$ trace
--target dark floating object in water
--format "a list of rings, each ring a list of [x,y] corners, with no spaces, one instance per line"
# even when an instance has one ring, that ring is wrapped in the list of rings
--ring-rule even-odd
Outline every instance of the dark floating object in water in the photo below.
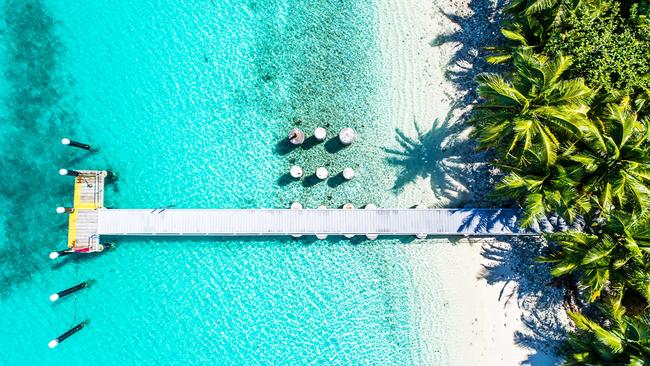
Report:
[[[57,207],[56,210],[57,213],[61,214],[66,213],[70,213],[74,212],[74,208],[72,207]]]
[[[52,252],[49,254],[49,258],[53,260],[59,257],[62,257],[71,254],[76,253],[72,250],[59,250],[61,251],[56,251]]]
[[[80,290],[88,286],[89,282],[85,281],[69,288],[56,293],[49,296],[50,301],[54,302],[60,299],[61,298],[71,294]]]
[[[52,340],[48,343],[48,347],[51,349],[55,348],[59,344],[68,338],[88,325],[89,320],[85,320],[56,338]]]
[[[66,138],[62,138],[61,143],[64,145],[70,146],[86,150],[90,151],[91,149],[90,145],[82,143]]]
[[[65,176],[72,176],[76,177],[80,175],[81,173],[77,171],[73,170],[64,169],[60,169],[59,172],[60,175]]]

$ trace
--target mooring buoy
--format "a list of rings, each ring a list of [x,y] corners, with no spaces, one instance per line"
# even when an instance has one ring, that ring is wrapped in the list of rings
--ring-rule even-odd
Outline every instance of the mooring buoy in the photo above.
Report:
[[[87,325],[89,321],[85,320],[56,338],[52,340],[48,343],[48,347],[51,349],[55,348],[57,346],[66,339],[68,338],[82,329]]]
[[[71,294],[80,290],[88,286],[88,281],[85,281],[81,283],[64,290],[61,291],[50,295],[49,299],[53,302],[57,301],[61,298]]]
[[[78,171],[65,169],[60,169],[59,172],[60,175],[65,176],[73,176],[77,177],[78,176],[82,174]]]
[[[90,145],[82,143],[72,140],[68,138],[62,138],[61,143],[64,145],[79,148],[90,151],[91,149]]]
[[[52,252],[49,254],[49,258],[53,260],[59,257],[62,257],[74,253],[74,251],[70,250],[59,250],[61,251],[56,251]]]
[[[56,210],[57,213],[61,214],[66,213],[70,213],[74,212],[74,208],[72,207],[57,207]]]

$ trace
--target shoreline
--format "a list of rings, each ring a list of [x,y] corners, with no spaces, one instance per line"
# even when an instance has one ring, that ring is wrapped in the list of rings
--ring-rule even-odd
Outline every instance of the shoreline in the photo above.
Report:
[[[494,239],[432,240],[416,240],[403,248],[411,266],[414,294],[412,318],[417,325],[418,348],[414,357],[421,364],[435,364],[440,358],[431,344],[446,339],[446,354],[441,357],[451,365],[485,364],[516,365],[534,360],[540,364],[554,364],[558,361],[552,350],[553,342],[535,338],[535,331],[559,331],[569,322],[562,307],[562,292],[544,287],[550,278],[548,271],[542,265],[530,266],[541,247],[538,243],[522,246],[523,250],[513,249],[513,239],[507,242]],[[413,163],[419,170],[408,172],[410,180],[394,192],[399,207],[410,207],[416,204],[423,204],[429,207],[473,207],[485,204],[488,191],[493,184],[492,172],[485,157],[473,150],[462,115],[471,107],[454,104],[459,100],[466,100],[471,85],[459,90],[458,81],[451,82],[445,72],[457,67],[448,65],[466,44],[457,45],[458,39],[434,46],[437,37],[458,32],[460,27],[441,11],[467,16],[476,11],[469,2],[440,1],[435,4],[426,0],[419,0],[408,5],[378,0],[379,43],[388,85],[389,117],[393,127],[419,146],[412,146],[409,158],[422,159]],[[479,45],[481,35],[465,40],[472,45]],[[435,312],[445,325],[443,332],[435,322]],[[539,321],[540,317],[556,326],[549,330]],[[441,295],[444,299],[443,309],[435,308]],[[400,149],[400,141],[394,141],[388,148]],[[448,161],[444,167],[435,162]],[[405,164],[404,170],[412,168]]]

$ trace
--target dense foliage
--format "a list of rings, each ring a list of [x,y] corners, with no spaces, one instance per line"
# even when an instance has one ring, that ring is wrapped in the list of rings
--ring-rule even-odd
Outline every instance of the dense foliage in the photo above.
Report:
[[[577,328],[563,348],[567,364],[612,365],[650,365],[650,335],[648,306],[650,299],[650,1],[579,0],[513,0],[507,10],[509,17],[504,23],[502,33],[507,39],[505,45],[491,48],[492,54],[487,61],[509,65],[509,71],[501,74],[488,73],[478,76],[480,101],[473,121],[480,148],[495,150],[504,177],[496,188],[496,193],[517,200],[524,210],[523,225],[530,225],[540,218],[556,215],[568,222],[582,221],[582,229],[548,235],[555,249],[540,261],[552,262],[552,275],[575,284],[589,317],[579,313],[569,313]]]
[[[647,61],[650,50],[650,26],[640,27],[632,20],[621,17],[618,3],[605,2],[598,10],[590,9],[581,9],[569,15],[565,21],[565,29],[559,29],[555,30],[544,47],[544,52],[550,54],[563,54],[573,56],[574,66],[570,74],[574,77],[580,76],[585,78],[587,84],[591,86],[599,86],[609,92],[620,90],[628,92],[650,87],[650,78],[640,76],[650,74],[650,65]]]
[[[576,325],[577,331],[570,335],[565,347],[566,356],[565,365],[627,365],[634,366],[647,364],[650,357],[650,344],[647,339],[650,332],[650,319],[647,315],[641,316],[627,316],[621,307],[614,305],[602,309],[603,317],[608,325],[605,327],[579,313],[568,313]]]

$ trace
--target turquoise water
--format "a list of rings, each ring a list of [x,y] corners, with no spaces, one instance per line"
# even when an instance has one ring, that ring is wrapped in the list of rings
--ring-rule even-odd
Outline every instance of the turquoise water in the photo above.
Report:
[[[119,240],[116,249],[106,254],[49,261],[46,254],[65,245],[67,220],[53,212],[56,206],[72,203],[72,181],[57,175],[58,168],[111,169],[120,179],[106,191],[107,207],[286,207],[294,200],[313,208],[321,204],[335,207],[349,201],[358,206],[371,202],[388,206],[395,200],[389,193],[392,182],[381,152],[382,139],[366,139],[338,153],[328,144],[290,151],[277,144],[295,124],[309,131],[322,124],[332,131],[351,125],[363,136],[389,134],[382,122],[382,79],[378,72],[375,8],[366,1],[132,1],[98,0],[82,3],[70,1],[5,0],[0,17],[0,59],[2,67],[0,127],[3,180],[0,184],[0,297],[1,360],[9,365],[326,364],[415,364],[421,343],[413,313],[411,273],[400,241],[326,241],[278,239],[254,240]],[[348,165],[359,173],[353,182],[306,184],[282,179],[293,163],[302,164],[308,173],[323,164],[335,173]],[[87,279],[96,280],[90,288],[52,305],[48,300],[49,294]],[[91,325],[53,350],[47,348],[48,341],[83,319],[91,319]],[[58,142],[63,135],[86,141],[100,149],[93,154],[63,148]]]

